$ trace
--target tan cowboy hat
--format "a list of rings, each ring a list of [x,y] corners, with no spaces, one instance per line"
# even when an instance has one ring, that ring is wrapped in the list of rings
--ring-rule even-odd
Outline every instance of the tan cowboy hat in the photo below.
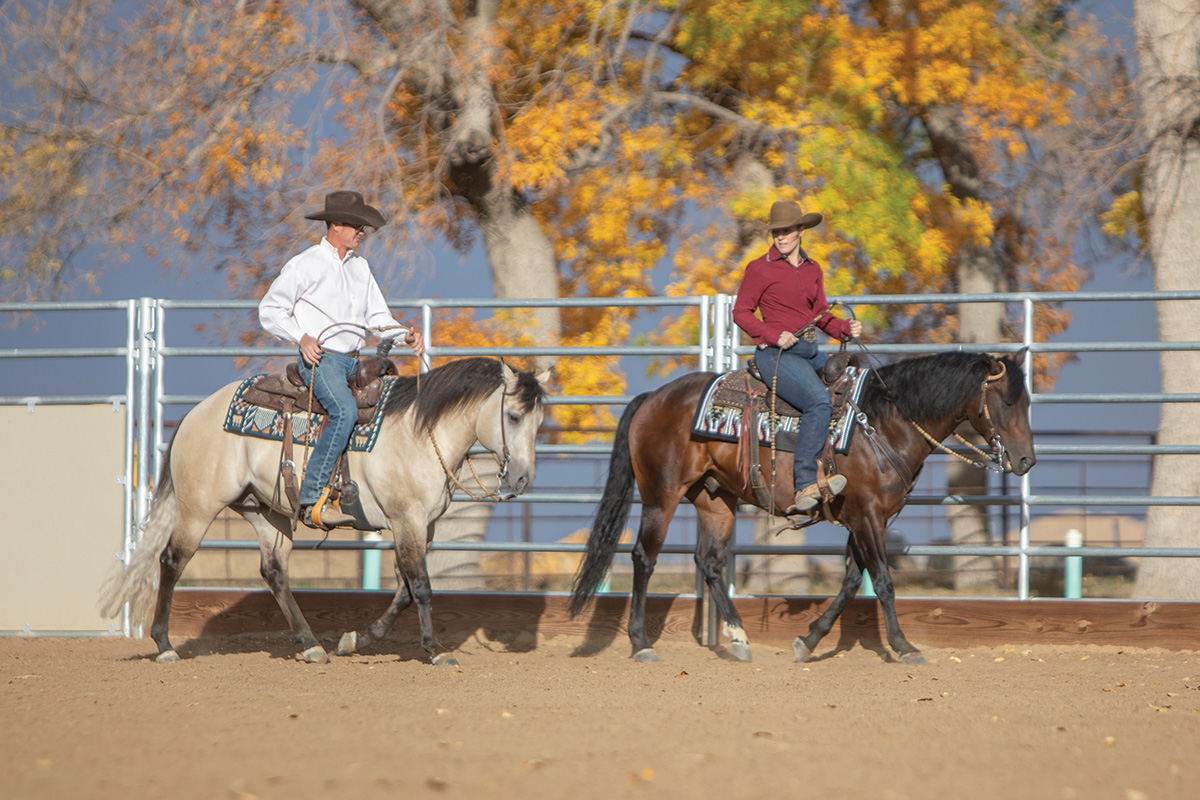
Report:
[[[378,229],[387,222],[379,210],[365,203],[362,195],[357,192],[343,190],[330,193],[325,196],[324,209],[304,216],[308,219],[368,226]]]
[[[794,226],[799,226],[801,230],[817,226],[822,222],[823,216],[819,213],[804,213],[801,208],[795,201],[784,200],[774,202],[771,208],[767,227],[769,231]]]

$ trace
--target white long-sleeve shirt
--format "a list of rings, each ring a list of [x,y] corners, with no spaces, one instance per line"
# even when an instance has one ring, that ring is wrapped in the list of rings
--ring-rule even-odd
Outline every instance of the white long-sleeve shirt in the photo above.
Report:
[[[358,352],[365,344],[364,331],[354,325],[390,329],[376,332],[379,336],[390,339],[408,332],[392,315],[365,259],[350,250],[342,260],[334,246],[323,237],[321,242],[300,253],[287,262],[260,302],[259,319],[265,330],[278,337],[298,344],[305,333],[317,338],[326,351],[345,353]]]

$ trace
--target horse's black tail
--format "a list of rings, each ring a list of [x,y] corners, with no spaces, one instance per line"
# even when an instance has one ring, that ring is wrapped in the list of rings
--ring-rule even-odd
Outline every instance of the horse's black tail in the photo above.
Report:
[[[632,505],[635,480],[629,446],[629,432],[634,415],[650,394],[644,393],[637,396],[627,405],[616,430],[606,485],[587,544],[586,552],[575,578],[569,608],[569,617],[574,618],[587,606],[609,569]]]

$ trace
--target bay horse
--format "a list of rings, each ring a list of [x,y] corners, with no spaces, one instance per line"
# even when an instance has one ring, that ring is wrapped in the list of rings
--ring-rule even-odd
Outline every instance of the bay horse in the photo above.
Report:
[[[837,471],[848,478],[848,487],[828,505],[829,516],[848,530],[844,581],[830,607],[792,644],[795,661],[808,661],[847,603],[859,590],[864,569],[868,570],[884,614],[888,644],[904,662],[923,663],[923,657],[901,632],[894,607],[895,594],[885,555],[885,533],[889,522],[904,507],[926,458],[965,420],[990,444],[999,468],[1023,476],[1036,462],[1028,412],[1030,400],[1023,381],[1024,350],[1014,358],[955,352],[907,359],[869,372],[858,406],[869,422],[855,431],[847,454],[835,456]],[[625,409],[616,431],[607,482],[573,587],[569,613],[574,618],[587,606],[608,571],[631,508],[635,481],[642,500],[641,522],[633,552],[633,584],[628,629],[635,661],[658,661],[645,627],[647,587],[677,505],[685,498],[695,505],[700,525],[694,558],[722,619],[722,631],[731,641],[729,651],[741,661],[753,659],[740,617],[721,579],[738,503],[758,504],[738,465],[738,444],[695,436],[690,424],[713,373],[691,373],[634,398]],[[773,491],[774,512],[792,507],[792,457],[777,458]],[[765,471],[772,462],[769,446],[759,452]],[[822,505],[809,512],[815,522]]]
[[[544,415],[546,371],[538,375],[513,370],[494,358],[467,358],[450,362],[418,377],[398,378],[384,404],[378,440],[370,451],[350,453],[351,472],[359,486],[359,502],[368,523],[393,532],[398,589],[387,611],[364,631],[345,633],[337,649],[342,656],[383,637],[398,615],[415,600],[422,632],[422,646],[436,665],[458,663],[436,640],[431,621],[431,591],[425,558],[435,522],[451,504],[452,481],[476,441],[497,457],[503,482],[514,495],[528,490],[535,476],[535,438]],[[106,616],[116,616],[128,601],[135,624],[140,624],[154,608],[150,635],[157,645],[159,663],[180,660],[167,635],[174,587],[217,514],[227,505],[251,523],[260,539],[260,572],[281,609],[299,649],[298,659],[317,664],[328,659],[291,593],[288,571],[292,542],[292,508],[279,489],[281,443],[225,432],[222,421],[239,384],[235,381],[203,400],[183,418],[168,450],[142,537],[128,564],[105,584],[100,605]]]

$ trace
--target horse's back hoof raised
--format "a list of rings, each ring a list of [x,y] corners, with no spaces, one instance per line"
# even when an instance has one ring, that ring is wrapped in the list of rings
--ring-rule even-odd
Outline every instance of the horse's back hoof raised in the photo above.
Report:
[[[355,653],[357,646],[357,638],[355,630],[344,633],[339,640],[336,651],[338,656],[347,656]]]
[[[328,662],[328,655],[321,645],[315,645],[295,655],[297,660],[312,664],[318,664]]]
[[[172,663],[179,662],[181,659],[175,650],[171,649],[160,653],[154,658],[157,663]]]
[[[801,663],[806,663],[812,658],[812,651],[803,641],[800,637],[797,637],[793,644],[794,662]]]
[[[647,648],[633,653],[632,657],[636,662],[645,663],[655,663],[660,661],[660,659],[652,648]]]

